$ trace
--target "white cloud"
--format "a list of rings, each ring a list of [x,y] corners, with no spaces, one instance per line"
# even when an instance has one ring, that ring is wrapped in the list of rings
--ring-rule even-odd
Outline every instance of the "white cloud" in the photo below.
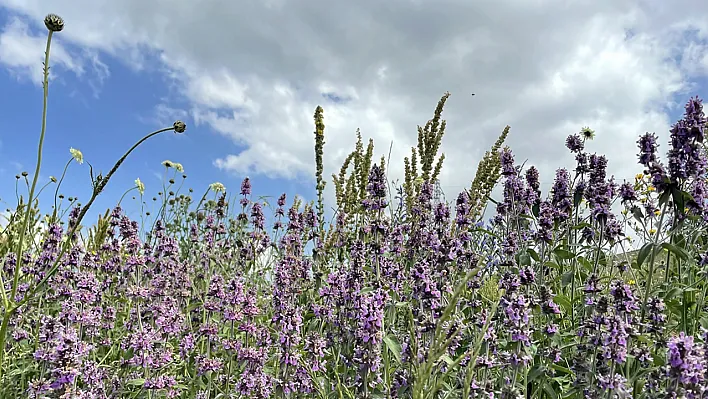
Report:
[[[38,34],[32,30],[25,20],[13,16],[0,32],[0,64],[4,66],[20,80],[28,79],[38,86],[42,87],[44,54],[46,49],[46,34]],[[104,81],[111,75],[108,66],[99,58],[98,51],[87,47],[81,51],[69,51],[62,43],[58,33],[52,40],[50,52],[50,80],[55,80],[61,75],[61,71],[68,71],[85,80],[91,89],[93,96],[97,99]]]
[[[377,157],[386,153],[393,141],[391,172],[396,176],[402,172],[402,158],[416,142],[416,126],[430,118],[439,97],[447,90],[453,92],[444,113],[449,125],[441,150],[447,153],[442,185],[449,200],[469,183],[479,158],[488,149],[506,124],[513,126],[509,142],[520,160],[539,166],[548,189],[556,167],[572,165],[572,158],[564,146],[564,138],[587,124],[598,132],[590,148],[610,157],[610,170],[622,179],[636,173],[635,140],[644,131],[657,131],[665,140],[671,121],[665,110],[675,109],[695,90],[695,79],[707,74],[708,3],[690,0],[666,3],[655,0],[538,1],[534,2],[441,0],[412,2],[408,0],[343,2],[227,2],[208,0],[198,2],[78,0],[55,0],[52,11],[62,15],[67,23],[61,39],[88,49],[107,52],[137,70],[151,68],[163,72],[167,83],[186,100],[196,126],[209,126],[235,144],[231,147],[194,149],[213,152],[216,166],[242,175],[260,173],[271,177],[308,178],[314,174],[313,113],[318,103],[325,107],[325,176],[337,170],[353,143],[356,127],[377,143]],[[47,6],[41,0],[0,0],[0,4],[41,23]],[[163,103],[163,112],[173,106]]]
[[[44,54],[46,47],[46,37],[36,36],[31,33],[27,24],[19,18],[12,18],[8,24],[3,28],[0,34],[0,62],[23,78],[29,78],[36,84],[41,86],[43,78],[43,68]],[[58,65],[71,71],[79,76],[84,74],[84,67],[71,56],[62,45],[54,41],[51,50],[50,66]],[[52,70],[51,79],[55,75]]]

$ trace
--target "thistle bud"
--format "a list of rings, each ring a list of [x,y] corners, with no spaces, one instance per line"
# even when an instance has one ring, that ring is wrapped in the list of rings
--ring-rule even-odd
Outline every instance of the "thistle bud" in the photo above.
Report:
[[[184,122],[177,120],[179,121],[174,122],[173,127],[175,132],[178,133],[184,133],[186,129],[186,125]]]
[[[55,14],[48,14],[44,20],[45,25],[49,31],[56,32],[62,31],[64,27],[64,22],[62,18]]]

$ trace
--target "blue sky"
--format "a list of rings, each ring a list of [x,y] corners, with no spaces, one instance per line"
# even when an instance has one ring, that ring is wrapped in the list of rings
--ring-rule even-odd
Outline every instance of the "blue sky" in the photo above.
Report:
[[[182,118],[189,126],[185,135],[164,134],[152,139],[129,157],[94,207],[93,215],[113,206],[119,196],[139,178],[146,184],[148,199],[160,189],[161,161],[168,159],[185,165],[188,186],[200,195],[209,183],[219,181],[236,193],[243,176],[251,176],[255,194],[276,196],[283,192],[314,198],[313,111],[318,104],[325,108],[325,170],[331,202],[331,179],[354,144],[356,128],[376,142],[376,159],[392,150],[391,178],[401,177],[402,159],[416,142],[416,125],[426,123],[444,91],[452,92],[444,113],[449,126],[441,149],[446,155],[441,184],[449,200],[470,183],[477,163],[507,123],[513,127],[508,142],[519,160],[538,166],[546,189],[557,167],[573,165],[563,143],[566,136],[588,125],[598,132],[590,150],[609,155],[611,171],[621,180],[637,173],[634,141],[644,131],[656,131],[666,141],[669,126],[682,113],[682,105],[690,95],[705,94],[708,72],[708,5],[696,0],[680,0],[674,8],[653,0],[579,2],[559,7],[560,2],[478,1],[411,2],[407,0],[342,2],[268,0],[264,2],[205,0],[201,2],[76,0],[0,0],[0,103],[3,127],[0,137],[0,198],[14,205],[14,174],[34,170],[42,104],[40,73],[46,31],[41,20],[50,11],[64,17],[67,26],[53,40],[48,125],[40,183],[60,174],[72,147],[82,150],[86,160],[105,173],[125,150],[145,134]],[[86,200],[90,193],[88,165],[73,164],[61,191]]]
[[[165,98],[170,98],[170,104],[178,106],[183,102],[170,88],[164,76],[154,70],[136,72],[112,57],[104,57],[103,61],[110,70],[110,77],[103,82],[98,93],[83,79],[56,67],[58,78],[49,84],[48,122],[44,144],[43,159],[38,187],[49,181],[49,176],[60,177],[65,164],[71,157],[69,149],[73,147],[83,152],[84,159],[105,175],[119,158],[138,140],[150,132],[172,124],[166,117],[161,125],[154,114],[155,108],[164,103]],[[149,202],[161,190],[165,169],[161,164],[165,159],[183,164],[187,178],[183,191],[194,187],[195,197],[201,196],[210,183],[220,181],[236,194],[243,176],[220,170],[213,165],[214,150],[228,148],[235,153],[242,150],[238,145],[203,125],[196,127],[191,122],[185,134],[164,133],[149,140],[132,153],[112,179],[106,190],[95,203],[90,214],[93,218],[115,204],[122,194],[135,185],[134,180],[139,177],[146,186],[145,200]],[[4,125],[0,137],[0,195],[2,209],[15,207],[15,176],[26,170],[32,176],[36,164],[37,148],[41,127],[42,88],[27,77],[5,68],[0,68],[0,81],[3,94],[0,99]],[[252,175],[251,179],[256,195],[278,196],[282,193],[309,195],[312,190],[307,181],[289,180]],[[89,165],[72,162],[60,191],[67,196],[78,196],[84,204],[91,195]],[[43,193],[41,203],[44,211],[48,213],[56,185],[50,185]],[[128,198],[138,193],[134,190],[126,199],[125,207],[134,217],[138,202]],[[0,25],[6,25],[13,14],[0,8]],[[47,30],[42,27],[33,27],[32,32],[43,36]],[[43,62],[43,54],[39,53],[36,58],[39,65]],[[27,198],[27,189],[21,185],[19,190]],[[55,43],[62,40],[59,32],[55,37]]]

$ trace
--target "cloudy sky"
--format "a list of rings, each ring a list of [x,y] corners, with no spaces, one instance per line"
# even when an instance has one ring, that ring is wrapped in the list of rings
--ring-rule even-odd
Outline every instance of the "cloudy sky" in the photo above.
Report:
[[[542,188],[548,189],[556,167],[573,166],[563,138],[587,125],[598,132],[589,149],[608,155],[611,170],[620,181],[637,173],[635,140],[643,131],[655,131],[666,141],[670,124],[681,115],[688,96],[705,94],[708,80],[708,2],[697,0],[660,1],[612,0],[370,0],[348,1],[300,0],[149,0],[0,0],[0,179],[0,196],[5,202],[14,198],[14,174],[33,170],[41,113],[41,72],[46,31],[41,20],[48,12],[59,14],[66,20],[66,29],[55,36],[52,46],[49,123],[42,176],[60,175],[70,147],[81,149],[87,161],[105,172],[127,147],[146,133],[181,118],[189,125],[186,136],[163,135],[154,139],[131,156],[98,207],[109,207],[139,176],[151,194],[159,189],[162,160],[169,159],[184,164],[190,185],[198,192],[215,180],[235,189],[245,175],[252,177],[256,194],[277,195],[282,192],[313,198],[313,111],[318,104],[324,106],[326,127],[325,176],[335,171],[354,144],[356,128],[375,140],[377,156],[386,154],[392,142],[392,174],[401,174],[403,157],[416,142],[416,126],[429,120],[438,100],[445,91],[452,92],[444,114],[449,126],[441,150],[447,155],[441,184],[449,200],[469,184],[478,161],[507,123],[513,127],[508,142],[519,160],[538,166],[546,180]],[[87,164],[71,166],[66,191],[88,198]]]

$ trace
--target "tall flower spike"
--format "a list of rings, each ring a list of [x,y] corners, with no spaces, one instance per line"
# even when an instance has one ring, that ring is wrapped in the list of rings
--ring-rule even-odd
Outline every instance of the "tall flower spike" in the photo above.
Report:
[[[48,14],[44,20],[45,25],[49,31],[55,32],[59,32],[63,30],[64,26],[64,22],[62,18],[55,14]]]

